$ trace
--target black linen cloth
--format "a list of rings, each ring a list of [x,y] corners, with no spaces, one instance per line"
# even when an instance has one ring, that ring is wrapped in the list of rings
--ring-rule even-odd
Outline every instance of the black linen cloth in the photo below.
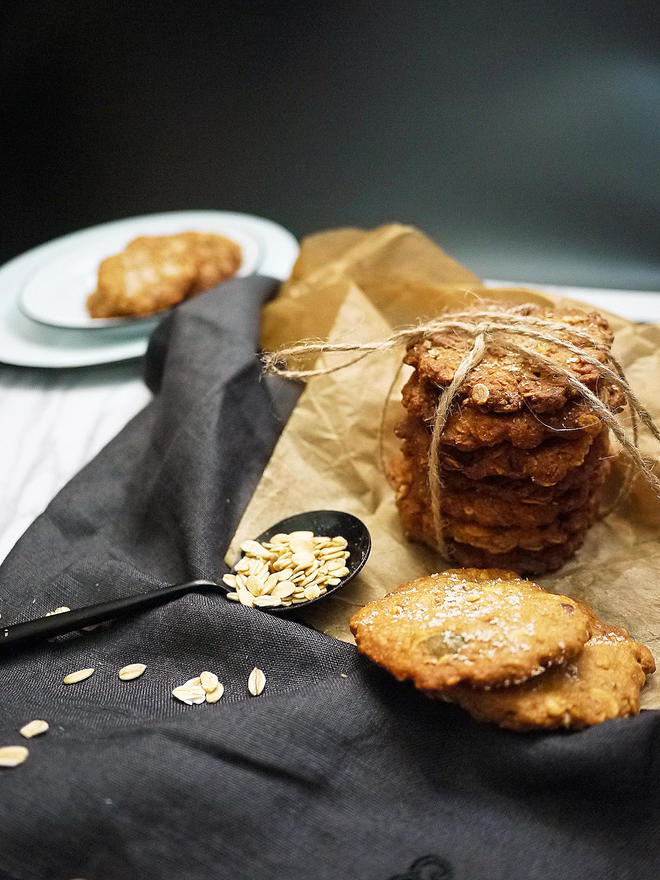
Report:
[[[409,880],[575,878],[656,878],[660,869],[660,712],[646,712],[574,733],[517,734],[478,724],[456,707],[428,700],[359,657],[355,649],[290,620],[227,602],[221,595],[193,594],[168,605],[62,640],[1,657],[0,744],[27,744],[31,753],[23,766],[0,770],[0,875],[23,880],[130,880],[134,878],[338,880]],[[62,491],[16,545],[0,570],[3,624],[28,619],[63,604],[74,607],[194,577],[220,578],[223,554],[294,402],[296,389],[261,378],[256,352],[260,306],[277,289],[274,281],[255,278],[233,281],[176,309],[154,333],[146,359],[146,376],[156,398]],[[216,705],[186,706],[172,698],[171,689],[205,669],[218,673],[226,696]],[[24,742],[17,729],[32,718],[45,718],[52,728],[46,735]],[[248,695],[247,678],[254,665],[264,669],[267,689],[257,698]],[[147,663],[146,673],[134,682],[119,681],[117,669],[131,662]],[[69,688],[61,683],[66,672],[93,666],[93,677]]]

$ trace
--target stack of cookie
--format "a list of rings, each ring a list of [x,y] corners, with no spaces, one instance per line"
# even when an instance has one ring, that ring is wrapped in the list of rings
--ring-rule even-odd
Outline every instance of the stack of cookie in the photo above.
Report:
[[[570,597],[548,593],[530,581],[524,581],[511,572],[497,570],[459,569],[422,577],[363,607],[353,617],[350,624],[359,650],[392,673],[398,680],[410,680],[427,695],[459,704],[476,718],[519,730],[562,727],[577,728],[639,713],[639,693],[656,664],[648,648],[630,637],[623,628],[603,623],[586,604]]]
[[[608,428],[566,379],[504,347],[490,346],[484,359],[468,374],[442,432],[439,456],[442,533],[439,542],[434,525],[429,484],[429,453],[436,408],[442,391],[451,383],[458,365],[472,347],[472,338],[445,331],[410,344],[404,361],[415,369],[402,392],[405,415],[395,429],[402,442],[401,452],[390,464],[390,475],[397,492],[397,504],[406,538],[443,548],[448,557],[462,565],[509,568],[519,572],[537,574],[559,568],[579,547],[597,514],[599,489],[608,474]],[[599,315],[570,308],[557,313],[531,306],[532,315],[565,325],[567,329],[552,329],[553,335],[573,343],[590,356],[604,363],[613,338],[606,321]],[[558,344],[525,340],[539,352],[573,373],[612,413],[621,408],[624,398],[617,388],[606,385],[598,369]]]

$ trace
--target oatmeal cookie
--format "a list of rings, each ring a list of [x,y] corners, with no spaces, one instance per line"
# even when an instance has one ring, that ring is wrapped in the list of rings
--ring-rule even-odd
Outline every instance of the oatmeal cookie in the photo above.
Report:
[[[484,549],[449,539],[445,540],[445,550],[447,556],[454,564],[489,567],[500,565],[527,576],[537,576],[560,569],[576,552],[584,542],[589,527],[585,527],[573,533],[564,543],[551,545],[540,550],[528,550],[517,548],[505,553],[492,553]],[[419,540],[433,546],[431,537],[423,537],[410,540]]]
[[[486,357],[470,373],[461,391],[461,400],[492,412],[513,412],[528,407],[539,414],[559,410],[579,395],[564,378],[539,364],[497,345],[490,344]],[[418,370],[420,378],[444,387],[451,382],[457,368],[472,346],[472,339],[448,329],[411,344],[404,361]],[[569,325],[570,329],[551,330],[550,334],[563,341],[571,342],[604,364],[613,338],[606,320],[599,313],[570,308],[554,310],[529,305],[528,314]],[[605,384],[598,369],[577,357],[569,350],[556,344],[517,337],[516,343],[535,350],[567,369],[593,392]],[[585,334],[591,342],[576,337],[573,329]]]
[[[241,249],[239,245],[219,235],[193,232],[184,232],[177,235],[135,238],[121,253],[109,257],[102,261],[98,271],[97,290],[88,297],[87,307],[91,317],[146,316],[177,304],[189,296],[209,288],[234,275],[241,263]]]
[[[600,488],[609,472],[610,462],[606,460],[599,463],[590,481],[583,482],[575,488],[570,487],[555,497],[548,497],[537,501],[534,496],[519,498],[513,488],[490,492],[481,490],[481,482],[469,481],[470,485],[457,490],[444,486],[441,495],[441,511],[453,521],[470,523],[496,529],[515,528],[527,530],[549,525],[564,516],[584,507]],[[388,476],[395,489],[398,506],[412,504],[421,509],[431,507],[431,496],[426,473],[415,469],[407,457],[400,453],[389,462]]]
[[[452,559],[464,565],[481,565],[486,552],[489,564],[484,567],[495,567],[499,564],[520,571],[537,574],[557,567],[580,546],[588,529],[595,522],[599,501],[598,486],[590,486],[583,504],[571,512],[561,511],[553,522],[539,526],[487,527],[475,522],[458,521],[445,514],[442,529],[443,539]],[[396,489],[396,502],[404,536],[409,540],[424,543],[434,549],[438,547],[434,527],[430,491],[423,481],[411,476],[404,457],[391,461],[389,472]],[[441,500],[441,510],[445,513],[446,497],[444,493]],[[560,560],[555,567],[554,560]]]
[[[480,480],[485,477],[500,476],[517,479],[529,479],[543,486],[553,486],[565,478],[571,470],[582,465],[594,440],[593,434],[583,433],[571,439],[548,439],[533,450],[521,449],[505,443],[468,452],[441,445],[439,459],[443,472],[457,471],[473,480]],[[395,429],[396,434],[403,439],[402,450],[411,458],[417,457],[422,468],[429,456],[431,436],[421,420],[409,415]]]
[[[87,307],[91,316],[98,318],[130,315],[143,316],[169,307],[183,300],[194,282],[196,273],[195,262],[187,244],[177,236],[152,238],[140,237],[131,242],[124,251],[103,260],[99,266],[97,288],[88,298]]]
[[[603,462],[592,483],[586,482],[576,488],[567,490],[546,503],[535,503],[533,499],[518,499],[513,493],[497,495],[480,492],[478,488],[458,493],[445,487],[442,492],[441,511],[456,521],[470,522],[492,528],[519,528],[525,530],[549,525],[560,517],[584,506],[597,488],[601,486],[609,470],[609,462]]]
[[[582,401],[570,401],[563,408],[553,412],[540,415],[526,408],[512,413],[491,413],[472,406],[454,406],[442,432],[443,444],[467,451],[500,444],[505,442],[522,449],[533,449],[547,439],[559,436],[570,439],[584,433],[594,436],[602,429],[602,422],[590,407]],[[423,419],[428,429],[432,430],[440,389],[420,380],[415,372],[402,389],[402,402],[405,409],[412,415]],[[604,390],[601,396],[604,404],[612,411],[617,411],[621,406],[622,394],[615,395]]]
[[[566,515],[562,515],[551,524],[525,529],[520,527],[498,528],[484,526],[477,523],[458,521],[446,515],[443,521],[443,534],[445,538],[450,538],[457,542],[470,544],[472,547],[481,548],[496,556],[516,549],[534,551],[539,551],[553,546],[566,544],[573,534],[583,532],[592,525],[596,518],[598,506],[598,498],[592,495],[583,506]]]
[[[605,624],[594,618],[591,625],[592,633],[579,655],[564,665],[555,667],[520,685],[486,691],[460,686],[452,689],[439,696],[457,703],[478,719],[516,730],[530,730],[542,728],[581,728],[614,718],[637,714],[639,710],[639,694],[647,675],[655,670],[655,664],[649,648],[631,638],[624,628]]]
[[[400,587],[394,592],[367,605],[354,614],[350,624],[359,650],[387,669],[399,680],[410,679],[421,690],[437,691],[462,683],[485,687],[521,682],[541,673],[548,666],[563,662],[577,655],[590,635],[590,617],[574,599],[545,592],[532,582],[523,580],[513,572],[498,570],[458,569],[420,578]]]
[[[496,476],[484,478],[476,481],[467,477],[459,471],[444,471],[443,476],[443,483],[449,489],[456,492],[469,492],[478,487],[480,493],[500,498],[514,497],[532,504],[545,504],[553,502],[566,491],[580,487],[587,483],[598,479],[598,475],[605,465],[609,471],[610,456],[609,441],[609,432],[603,431],[594,441],[582,465],[569,471],[567,475],[555,485],[543,486],[530,480],[525,480]]]

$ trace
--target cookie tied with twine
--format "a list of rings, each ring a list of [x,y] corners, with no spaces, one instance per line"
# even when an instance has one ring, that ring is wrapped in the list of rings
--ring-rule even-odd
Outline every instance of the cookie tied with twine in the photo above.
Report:
[[[289,378],[304,379],[337,371],[372,355],[406,345],[405,362],[414,367],[419,380],[434,389],[437,399],[432,422],[426,426],[429,434],[428,466],[425,473],[433,526],[433,540],[421,537],[444,554],[465,564],[492,563],[489,553],[465,554],[470,545],[445,540],[447,519],[443,513],[445,428],[455,413],[484,412],[503,421],[517,412],[541,421],[577,402],[612,431],[631,461],[629,483],[637,472],[660,498],[660,482],[636,447],[640,422],[660,441],[660,432],[631,388],[620,364],[610,351],[613,338],[606,321],[598,313],[572,309],[550,310],[527,304],[520,306],[478,306],[468,311],[446,312],[430,321],[396,331],[386,339],[365,343],[304,342],[263,356],[265,371]],[[529,501],[528,481],[509,479],[505,488]],[[552,548],[558,563],[546,566],[520,562],[518,570],[540,571],[558,567],[566,560]],[[344,355],[339,363],[308,368],[309,360],[321,355]],[[626,431],[615,413],[625,405],[629,408],[630,431]],[[473,484],[476,491],[491,490],[495,476]],[[583,535],[565,544],[569,555],[580,545]],[[506,563],[516,567],[515,553]],[[561,429],[556,432],[564,440]]]

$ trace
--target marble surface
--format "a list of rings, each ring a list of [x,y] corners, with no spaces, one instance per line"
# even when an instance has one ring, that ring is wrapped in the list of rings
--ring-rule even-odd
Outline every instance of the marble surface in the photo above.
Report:
[[[0,365],[0,530],[0,562],[5,557],[15,542],[61,488],[78,471],[149,401],[151,396],[143,381],[141,359],[89,368],[58,370],[33,369]]]
[[[92,458],[150,400],[150,394],[143,382],[141,359],[99,366],[73,369],[37,369],[0,365],[0,562],[7,555],[14,543],[64,484]],[[558,292],[639,321],[660,321],[660,294],[545,286]]]

